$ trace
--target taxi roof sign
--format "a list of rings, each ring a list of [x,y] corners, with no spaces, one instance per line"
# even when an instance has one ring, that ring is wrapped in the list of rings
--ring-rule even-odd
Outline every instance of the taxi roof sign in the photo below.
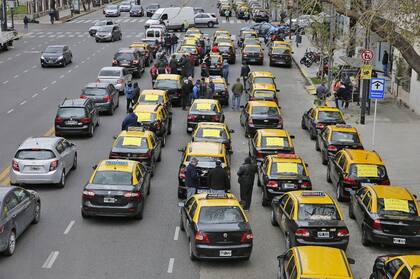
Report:
[[[110,161],[106,161],[105,164],[108,165],[112,165],[116,166],[117,165],[124,166],[128,166],[128,162],[126,161],[108,160]]]
[[[277,158],[293,159],[299,159],[299,156],[296,154],[277,154],[273,156]]]
[[[128,126],[128,131],[144,132],[145,131],[144,127],[142,127],[130,126],[129,128]]]
[[[325,197],[326,195],[326,193],[321,191],[305,191],[301,193],[301,196],[304,197]]]

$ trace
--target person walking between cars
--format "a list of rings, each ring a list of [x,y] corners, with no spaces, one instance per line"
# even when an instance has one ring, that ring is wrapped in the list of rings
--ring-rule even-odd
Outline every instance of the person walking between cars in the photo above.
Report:
[[[205,81],[205,78],[203,77],[202,76],[201,80],[199,96],[200,99],[204,99],[207,98],[207,92],[208,90],[207,85]]]
[[[133,86],[131,82],[129,82],[129,83],[125,85],[124,92],[127,101],[126,108],[127,113],[129,113],[129,109],[130,109],[133,103],[134,95],[134,90]]]
[[[225,80],[226,84],[229,85],[228,76],[229,78],[229,64],[226,58],[225,60],[224,58],[223,62],[222,71],[222,75]]]
[[[199,175],[197,169],[198,161],[194,156],[190,161],[186,169],[185,177],[185,185],[187,189],[187,199],[188,199],[197,192],[197,188],[199,187]]]
[[[326,86],[324,81],[316,88],[316,92],[317,100],[318,105],[325,105],[326,99],[328,94],[328,90]]]
[[[137,104],[137,103],[140,96],[140,89],[138,85],[138,82],[134,82],[133,87],[133,92],[134,90],[133,94],[134,98],[133,96],[133,103],[132,101],[133,107]]]
[[[171,45],[171,41],[172,41],[170,36],[171,35],[167,34],[164,39],[164,41],[165,51],[169,54],[171,54],[172,49]]]
[[[224,13],[226,20],[226,22],[230,22],[230,15],[231,11],[227,9],[226,9]]]
[[[240,167],[237,173],[238,177],[238,181],[240,185],[240,196],[242,205],[244,209],[245,210],[249,210],[251,203],[253,187],[254,183],[255,173],[257,172],[257,168],[255,164],[255,163],[252,162],[251,158],[247,157],[244,162]]]
[[[241,74],[240,74],[243,80],[243,85],[245,92],[246,94],[247,92],[246,81],[247,81],[249,73],[250,73],[250,68],[249,66],[245,61],[241,67]]]
[[[25,15],[23,19],[24,27],[25,32],[28,32],[28,29],[29,19],[27,15]]]
[[[299,47],[299,45],[302,41],[302,37],[299,31],[297,31],[295,40],[296,42],[296,47]]]
[[[209,190],[210,193],[219,194],[224,194],[229,191],[230,191],[231,184],[230,186],[230,180],[227,172],[222,166],[222,162],[219,160],[216,161],[216,166],[215,168],[210,170],[208,174],[207,182],[210,192]]]
[[[236,81],[236,82],[232,87],[232,96],[233,94],[232,101],[232,108],[233,110],[238,109],[239,111],[240,106],[240,102],[241,96],[243,92],[243,86],[238,77]]]
[[[189,79],[185,79],[182,85],[182,89],[181,102],[182,110],[186,110],[186,108],[190,94],[192,93],[192,88],[193,86]]]
[[[194,100],[199,98],[200,90],[200,80],[197,80],[195,85],[194,85],[191,97],[190,103],[191,105],[194,101]]]
[[[174,32],[171,37],[171,41],[172,53],[175,53],[177,46],[178,42],[178,38]]]
[[[158,75],[158,68],[156,64],[153,64],[153,65],[150,70],[150,74],[152,79],[152,86],[153,88]]]
[[[169,62],[169,65],[171,69],[171,74],[178,74],[178,69],[177,71],[178,66],[178,62],[175,55],[172,55],[172,56]]]
[[[55,11],[54,10],[50,10],[49,13],[50,20],[51,24],[54,24],[55,16]]]
[[[138,118],[136,114],[134,113],[132,108],[131,107],[128,109],[128,113],[124,119],[122,123],[122,130],[124,130],[128,131],[128,128],[131,127],[136,127],[138,124]]]
[[[213,99],[213,98],[215,94],[215,85],[212,78],[210,76],[209,81],[207,88],[207,94],[206,98],[209,99]]]

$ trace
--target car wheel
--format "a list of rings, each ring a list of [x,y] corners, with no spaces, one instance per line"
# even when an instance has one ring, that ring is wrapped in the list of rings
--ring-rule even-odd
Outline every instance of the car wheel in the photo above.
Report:
[[[2,253],[7,256],[12,256],[14,254],[16,247],[16,234],[14,230],[12,230],[9,235],[6,250]]]
[[[368,238],[367,232],[365,228],[364,227],[363,225],[362,227],[362,236],[361,241],[363,246],[370,246],[371,243],[370,242]]]
[[[81,213],[82,218],[86,219],[90,217],[88,214],[83,211],[83,210],[82,208]]]
[[[34,217],[32,223],[32,224],[36,224],[39,223],[41,211],[41,207],[40,202],[36,202],[35,208],[34,211]]]
[[[322,156],[321,155],[322,159],[322,163],[323,165],[327,165],[328,161],[327,159],[327,155],[325,155],[325,152],[321,152]]]
[[[94,40],[98,43],[100,41],[97,39]]]
[[[349,218],[354,219],[355,219],[354,211],[352,203],[350,203],[349,206]]]
[[[313,129],[314,128],[311,128],[309,134],[310,132],[310,139],[313,140],[316,138],[316,135]]]
[[[209,28],[212,28],[214,25],[214,23],[212,22],[210,22],[207,24]]]
[[[278,226],[277,220],[275,218],[274,214],[274,210],[272,210],[271,213],[271,219],[270,217],[271,221],[271,224],[274,226]]]
[[[182,220],[182,216],[180,213],[180,221],[179,226],[181,231],[185,231],[185,228]]]
[[[41,62],[41,67],[44,68],[45,68],[45,65],[42,63]]]
[[[89,135],[89,137],[93,137],[94,133],[94,125],[92,124],[89,129],[88,137]]]
[[[316,151],[320,151],[319,141],[320,140],[316,139],[315,146]]]
[[[330,171],[330,168],[328,164],[327,168],[327,172],[326,179],[328,183],[332,183]]]
[[[339,183],[337,183],[336,190],[336,196],[337,200],[341,202],[341,201],[345,201],[344,200],[342,193],[342,188]]]
[[[143,218],[144,204],[144,200],[141,202],[141,206],[138,213],[135,215],[135,219],[140,220],[144,219]]]
[[[77,168],[77,152],[74,157],[73,164],[71,170],[76,170]]]
[[[60,181],[57,185],[58,188],[64,188],[65,184],[65,170],[62,171],[64,172],[62,172]]]
[[[308,129],[307,128],[304,120],[303,117],[301,123],[301,128],[304,130]]]
[[[262,194],[262,206],[265,207],[269,205],[269,202],[265,196],[265,192],[263,189]]]
[[[162,146],[164,147],[166,144],[166,136],[163,136],[162,141]]]
[[[192,261],[196,261],[197,259],[197,258],[194,254],[193,250],[192,249],[192,244],[190,239],[189,244],[189,252],[190,258]]]

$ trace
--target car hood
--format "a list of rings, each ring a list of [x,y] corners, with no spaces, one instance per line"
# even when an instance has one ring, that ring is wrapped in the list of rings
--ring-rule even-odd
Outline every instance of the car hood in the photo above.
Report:
[[[161,24],[160,23],[160,21],[159,20],[149,19],[144,23],[147,25]]]

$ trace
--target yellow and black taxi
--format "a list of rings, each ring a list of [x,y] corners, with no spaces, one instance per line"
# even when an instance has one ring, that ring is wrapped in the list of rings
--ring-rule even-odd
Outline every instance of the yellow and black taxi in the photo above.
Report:
[[[225,145],[221,143],[211,142],[191,142],[187,144],[186,149],[182,148],[177,151],[183,152],[181,163],[179,168],[178,177],[179,182],[178,193],[178,198],[185,199],[187,195],[187,190],[185,186],[185,177],[186,169],[189,163],[192,158],[196,158],[198,161],[197,170],[200,176],[199,183],[200,183],[199,188],[202,189],[208,189],[207,178],[210,170],[216,167],[216,161],[221,161],[223,167],[227,172],[230,178],[230,163],[227,154]]]
[[[321,191],[291,191],[273,199],[272,204],[272,208],[271,223],[275,226],[279,226],[284,236],[288,248],[296,246],[307,246],[314,245],[334,247],[346,250],[349,242],[349,231],[344,221],[343,216],[337,203],[328,193]]]
[[[372,273],[369,278],[372,279],[398,279],[402,278],[407,279],[415,279],[420,278],[420,255],[410,254],[405,255],[385,255],[377,257],[374,264]]]
[[[143,211],[146,197],[150,192],[150,170],[139,162],[128,160],[103,160],[97,165],[87,184],[83,187],[81,214],[83,218],[87,218],[91,216],[130,216],[139,219],[143,219]]]
[[[195,64],[193,65],[198,66],[199,64],[199,57],[197,47],[196,45],[181,45],[177,51],[183,53],[188,53],[191,57],[192,55],[192,59],[194,59]]]
[[[161,105],[149,104],[140,104],[135,107],[134,111],[135,115],[136,113],[138,126],[142,127],[153,132],[160,138],[162,142],[162,146],[165,146],[166,140],[167,135],[171,134],[172,122],[169,116],[169,112]]]
[[[284,65],[288,67],[292,67],[292,55],[291,57],[292,52],[290,48],[286,46],[277,46],[279,47],[274,47],[270,50],[269,55],[269,65],[271,66],[280,65]]]
[[[200,29],[199,28],[191,27],[189,28],[188,28],[185,34],[185,36],[194,35],[198,36],[202,36],[202,33]]]
[[[377,184],[384,185],[390,185],[390,181],[388,177],[387,171],[383,161],[377,152],[365,150],[343,149],[336,153],[335,158],[329,159],[327,167],[327,181],[333,184],[336,188],[336,195],[338,200],[342,201],[349,198],[350,192],[365,186]]]
[[[220,76],[212,76],[207,78],[206,77],[205,82],[208,87],[211,78],[214,84],[214,89],[213,99],[215,99],[219,101],[221,105],[226,105],[226,107],[229,103],[229,94],[228,87],[226,83],[225,79]]]
[[[151,167],[152,175],[154,170],[156,163],[161,160],[161,141],[153,132],[145,130],[139,127],[129,127],[127,131],[122,131],[115,139],[111,150],[109,155],[109,159],[122,159],[133,160],[141,162],[144,162],[147,166]]]
[[[276,103],[272,101],[249,101],[245,106],[241,106],[242,108],[240,119],[240,123],[245,129],[245,137],[254,136],[257,129],[270,128],[283,129],[283,120],[281,114],[280,109]]]
[[[233,42],[230,36],[222,35],[218,35],[220,36],[217,36],[214,40],[213,44],[215,45],[216,43],[217,45],[224,44],[232,44]],[[220,49],[219,47],[219,51],[220,53]]]
[[[257,176],[258,185],[262,190],[262,206],[268,206],[274,197],[281,195],[286,192],[297,190],[312,190],[312,185],[307,168],[307,165],[302,158],[294,154],[278,154],[276,155],[270,155],[265,158],[261,165],[258,166],[258,178]]]
[[[223,58],[221,55],[217,54],[210,54],[207,59],[207,63],[205,60],[201,65],[201,75],[204,76],[213,75],[218,76],[222,76]]]
[[[240,5],[236,10],[236,15],[238,19],[245,19],[249,20],[250,18],[250,9],[248,5],[242,4],[244,5]]]
[[[157,77],[156,81],[154,84],[153,89],[164,90],[168,92],[170,99],[172,104],[176,104],[180,105],[181,101],[182,87],[182,79],[181,75],[175,74],[159,74]]]
[[[349,216],[354,219],[362,229],[362,245],[367,246],[372,243],[397,247],[411,247],[420,248],[420,217],[419,213],[420,207],[415,196],[408,191],[405,187],[381,185],[365,186],[355,192],[351,193],[350,197]]]
[[[354,279],[349,264],[353,264],[356,262],[353,259],[347,258],[345,252],[339,248],[316,246],[299,246],[291,248],[283,254],[277,257],[279,264],[277,279],[298,279],[313,278],[319,279],[323,278],[336,279]]]
[[[145,66],[150,66],[153,61],[153,50],[149,44],[144,42],[133,42],[129,47],[129,48],[133,48],[139,50],[142,55],[144,56],[145,62]]]
[[[292,44],[290,41],[284,41],[277,40],[273,41],[269,47],[269,51],[271,51],[272,48],[284,46],[282,47],[288,47],[291,51],[291,53],[293,53]]]
[[[212,99],[196,99],[191,105],[187,117],[187,133],[191,133],[199,122],[218,122],[223,123],[225,119],[221,106],[218,100]]]
[[[220,195],[207,193],[201,193],[192,196],[184,203],[178,203],[181,208],[180,213],[180,229],[185,232],[189,242],[189,253],[191,260],[204,259],[221,259],[225,260],[236,259],[248,260],[251,255],[253,244],[253,233],[247,217],[235,196],[229,193]]]
[[[198,123],[192,135],[192,142],[214,142],[223,143],[225,146],[227,151],[230,152],[232,151],[231,137],[231,133],[234,133],[234,130],[228,128],[227,124],[223,123],[207,122]]]
[[[234,46],[232,42],[222,42],[218,44],[219,52],[223,58],[227,60],[229,64],[235,64],[236,60],[236,55]]]
[[[253,83],[251,88],[250,89],[250,93],[248,97],[251,101],[258,100],[273,101],[277,103],[278,103],[277,93],[275,85],[274,85],[270,83]]]
[[[271,84],[275,87],[277,92],[279,91],[277,88],[277,86],[275,80],[276,79],[273,73],[269,71],[253,71],[249,73],[247,81],[248,81],[248,87],[250,88],[255,84]]]
[[[311,108],[303,114],[301,124],[301,128],[309,131],[310,138],[313,140],[316,139],[317,133],[329,125],[342,124],[346,124],[342,112],[338,108],[325,106],[317,106]]]
[[[238,46],[242,48],[243,42],[246,38],[252,37],[250,38],[258,38],[258,35],[256,31],[254,30],[241,30],[240,33],[238,42]]]
[[[169,112],[169,116],[171,120],[172,118],[172,106],[170,98],[168,93],[166,90],[146,89],[141,92],[138,100],[138,104],[154,104],[158,105],[159,104],[163,106]]]
[[[295,136],[289,135],[288,131],[280,129],[259,129],[252,138],[249,139],[249,155],[258,161],[264,161],[265,156],[269,155],[282,153],[283,154],[294,154],[295,152],[293,143],[292,139]]]
[[[247,45],[243,47],[242,52],[242,63],[251,64],[256,64],[263,65],[264,63],[264,53],[262,48],[261,45],[256,44],[254,45]]]
[[[338,151],[345,148],[348,149],[364,149],[361,140],[360,136],[357,129],[349,125],[341,124],[331,125],[327,126],[322,130],[317,135],[315,146],[316,150],[321,152],[322,162],[325,166],[328,162],[328,158],[333,158]]]
[[[244,39],[242,43],[242,48],[248,45],[257,45],[261,46],[261,42],[260,42],[259,38],[251,37],[248,37],[244,38]]]

